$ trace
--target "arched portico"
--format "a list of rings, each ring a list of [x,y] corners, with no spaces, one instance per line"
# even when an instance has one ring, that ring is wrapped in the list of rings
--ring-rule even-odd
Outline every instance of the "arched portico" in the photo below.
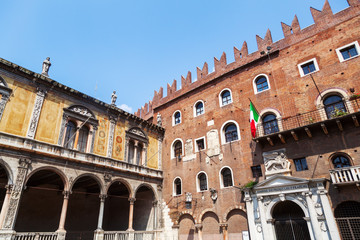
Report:
[[[23,191],[20,203],[19,210],[15,226],[15,231],[20,232],[34,231],[45,232],[54,232],[58,229],[61,210],[63,202],[63,197],[62,193],[64,190],[64,182],[62,177],[52,169],[41,169],[30,173],[25,184],[25,190]]]
[[[156,229],[156,215],[157,207],[156,209],[157,203],[155,193],[152,188],[152,187],[146,184],[142,184],[136,189],[135,194],[135,198],[133,214],[133,229],[137,231],[142,230],[151,230]],[[129,226],[130,228],[130,223]]]

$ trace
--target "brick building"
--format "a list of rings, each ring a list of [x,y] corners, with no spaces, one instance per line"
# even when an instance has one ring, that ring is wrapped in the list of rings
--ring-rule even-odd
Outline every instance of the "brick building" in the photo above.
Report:
[[[358,0],[348,0],[349,7],[335,14],[326,0],[322,11],[310,8],[315,24],[301,30],[296,15],[291,25],[282,23],[284,38],[276,42],[272,42],[271,31],[267,32],[264,38],[256,36],[258,48],[256,52],[248,53],[246,41],[240,50],[234,48],[235,62],[227,63],[226,54],[214,59],[215,71],[209,74],[207,62],[201,69],[197,68],[196,81],[192,81],[191,72],[181,79],[181,89],[177,89],[176,80],[167,86],[167,95],[163,96],[163,88],[155,92],[153,100],[137,111],[137,116],[155,123],[160,120],[166,131],[162,146],[164,227],[166,233],[172,231],[181,239],[250,239],[281,239],[340,239],[360,239],[360,197],[359,186],[360,180],[359,101],[357,94],[360,90],[360,47],[360,6]],[[250,99],[256,108],[259,116],[256,133],[253,137],[249,129]]]

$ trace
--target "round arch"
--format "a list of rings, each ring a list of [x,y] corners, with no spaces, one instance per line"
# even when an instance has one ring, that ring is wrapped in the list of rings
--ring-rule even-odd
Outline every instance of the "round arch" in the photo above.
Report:
[[[191,213],[185,213],[180,215],[177,221],[178,227],[179,225],[178,234],[178,238],[179,240],[183,240],[196,239],[195,220]]]
[[[317,95],[315,102],[315,106],[316,104],[317,108],[321,108],[324,107],[323,101],[322,100],[327,97],[334,94],[334,95],[338,95],[343,96],[341,97],[345,99],[343,100],[347,100],[349,99],[349,95],[348,95],[347,91],[341,88],[330,88],[326,90],[325,90],[320,93],[320,95]]]
[[[333,161],[336,157],[341,156],[342,156],[348,159],[351,165],[353,166],[354,164],[353,158],[348,154],[344,152],[335,152],[333,153],[329,156],[328,161],[331,167],[332,166],[334,169],[334,165]]]
[[[172,182],[173,188],[173,196],[179,196],[183,194],[183,181],[181,177],[180,176],[176,176],[173,180]],[[175,183],[176,179],[179,179],[180,180],[181,192],[180,194],[176,194],[176,188]]]
[[[117,178],[113,179],[105,188],[105,191],[103,192],[108,193],[108,191],[112,184],[117,183],[115,182],[119,182],[123,184],[124,184],[124,185],[127,189],[129,193],[129,197],[132,196],[133,196],[133,191],[131,190],[133,190],[131,186],[125,179],[121,178]]]
[[[55,173],[60,177],[63,182],[64,187],[64,191],[68,191],[70,186],[69,187],[69,182],[67,177],[64,173],[64,172],[57,168],[52,166],[45,166],[41,167],[34,169],[29,173],[28,174],[25,180],[24,185],[26,185],[30,178],[35,174],[40,171],[51,171]]]
[[[237,206],[239,205],[230,207],[226,210],[224,215],[223,216],[222,221],[225,222],[226,222],[229,216],[230,212],[234,210],[238,210],[243,211],[246,215],[246,209],[245,209],[241,206]]]
[[[174,111],[172,115],[172,126],[174,126],[179,125],[182,121],[182,115],[181,110],[177,109],[179,110]],[[175,115],[176,113],[180,113],[180,122],[179,123],[175,123]]]
[[[205,104],[203,100],[198,100],[194,103],[193,108],[193,117],[195,117],[200,116],[205,114]],[[196,106],[200,103],[204,104],[203,105],[203,112],[201,114],[197,115]]]
[[[222,174],[222,170],[226,168],[228,168],[230,170],[231,174],[232,184],[231,186],[227,186],[226,188],[228,187],[234,186],[235,182],[234,184],[234,176],[232,168],[229,166],[223,166],[219,171],[219,176],[220,186],[221,188],[225,188],[224,186],[224,183]]]
[[[204,215],[208,213],[212,213],[212,214],[216,215],[218,223],[219,221],[220,223],[220,218],[218,216],[214,211],[214,209],[210,208],[206,208],[208,209],[204,209],[199,215],[197,219],[198,219],[198,222],[197,223],[201,224],[203,221]]]
[[[74,186],[79,179],[83,177],[89,177],[95,180],[98,184],[100,190],[100,194],[105,194],[105,189],[103,181],[96,175],[94,174],[88,173],[85,173],[78,175],[71,183],[70,187],[69,185],[69,190],[72,191]]]
[[[259,114],[259,118],[257,126],[258,124],[259,128],[259,132],[261,136],[265,133],[263,125],[263,118],[267,115],[271,114],[275,115],[276,118],[279,131],[281,131],[283,130],[282,121],[282,117],[280,111],[274,108],[266,108],[262,110],[261,110]]]
[[[176,138],[176,140],[175,138],[171,144],[170,154],[172,160],[173,159],[175,158],[174,149],[174,144],[178,141],[182,142],[181,143],[182,151],[182,157],[184,154],[184,143],[182,139],[180,138]]]
[[[8,179],[8,184],[12,184],[14,183],[13,172],[11,168],[7,162],[5,162],[1,157],[0,160],[0,164],[4,169],[7,175]]]
[[[225,88],[221,90],[218,96],[219,102],[219,106],[221,107],[231,104],[233,101],[233,96],[232,92],[230,88]],[[230,101],[228,103],[224,104],[223,105],[222,96],[225,91],[228,91],[230,94]]]
[[[197,173],[196,178],[196,186],[197,192],[201,192],[208,191],[209,189],[209,185],[208,181],[209,181],[207,173],[205,171],[201,171]],[[200,190],[200,183],[198,177],[201,173],[204,173],[206,177],[206,179],[207,189],[205,190]]]
[[[179,215],[175,221],[175,224],[178,225],[183,217],[186,217],[188,215],[192,220],[194,224],[196,223],[196,219],[195,216],[194,216],[192,211],[183,211],[179,213]]]
[[[156,200],[157,202],[158,196],[157,198],[157,194],[155,190],[150,184],[146,183],[142,183],[136,187],[134,191],[133,197],[136,197],[136,195],[138,191],[141,187],[145,187],[151,190],[153,194],[155,202]]]
[[[276,205],[277,204],[283,201],[278,197],[273,199],[272,200],[269,204],[267,209],[266,214],[265,213],[267,219],[271,219],[273,218],[272,215],[273,210]],[[301,208],[305,215],[305,217],[309,218],[310,216],[307,209],[304,204],[304,203],[297,199],[291,196],[285,196],[285,200],[291,201],[297,204]]]

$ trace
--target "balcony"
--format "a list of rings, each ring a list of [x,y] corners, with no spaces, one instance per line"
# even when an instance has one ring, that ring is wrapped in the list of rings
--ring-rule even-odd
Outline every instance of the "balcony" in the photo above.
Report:
[[[336,186],[343,185],[352,184],[356,184],[358,187],[360,183],[360,166],[352,166],[350,167],[346,167],[335,169],[329,170],[332,183]]]
[[[329,111],[329,107],[325,108],[326,107],[319,108],[315,110],[279,119],[276,120],[277,125],[272,124],[264,127],[262,124],[258,124],[256,136],[254,139],[257,142],[268,142],[272,147],[275,141],[281,141],[282,144],[286,143],[286,137],[292,137],[296,141],[298,141],[300,131],[304,131],[310,139],[312,136],[312,130],[319,127],[327,136],[329,133],[329,129],[334,126],[341,131],[344,131],[344,126],[350,123],[355,127],[359,127],[358,117],[360,116],[360,99],[355,99],[351,100],[343,101],[344,110],[339,110],[336,105],[332,106],[335,111]]]

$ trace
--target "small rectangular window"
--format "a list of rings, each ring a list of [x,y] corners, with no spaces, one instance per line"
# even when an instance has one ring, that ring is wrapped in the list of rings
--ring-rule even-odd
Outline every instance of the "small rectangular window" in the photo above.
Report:
[[[262,173],[261,166],[259,165],[255,166],[252,166],[251,168],[253,176],[253,178],[257,178],[262,176]]]
[[[198,139],[200,140],[196,140],[196,144],[198,148],[198,150],[203,150],[204,148],[204,139]]]
[[[301,77],[305,76],[314,72],[319,71],[319,68],[316,59],[316,57],[305,62],[298,64],[298,67]]]
[[[348,44],[337,49],[336,48],[336,52],[340,61],[341,62],[346,61],[353,58],[358,56],[360,51],[360,49],[359,45],[357,41],[354,42],[349,44]]]
[[[295,159],[293,160],[295,165],[296,171],[301,171],[308,170],[308,168],[306,158],[297,158],[299,159]]]

